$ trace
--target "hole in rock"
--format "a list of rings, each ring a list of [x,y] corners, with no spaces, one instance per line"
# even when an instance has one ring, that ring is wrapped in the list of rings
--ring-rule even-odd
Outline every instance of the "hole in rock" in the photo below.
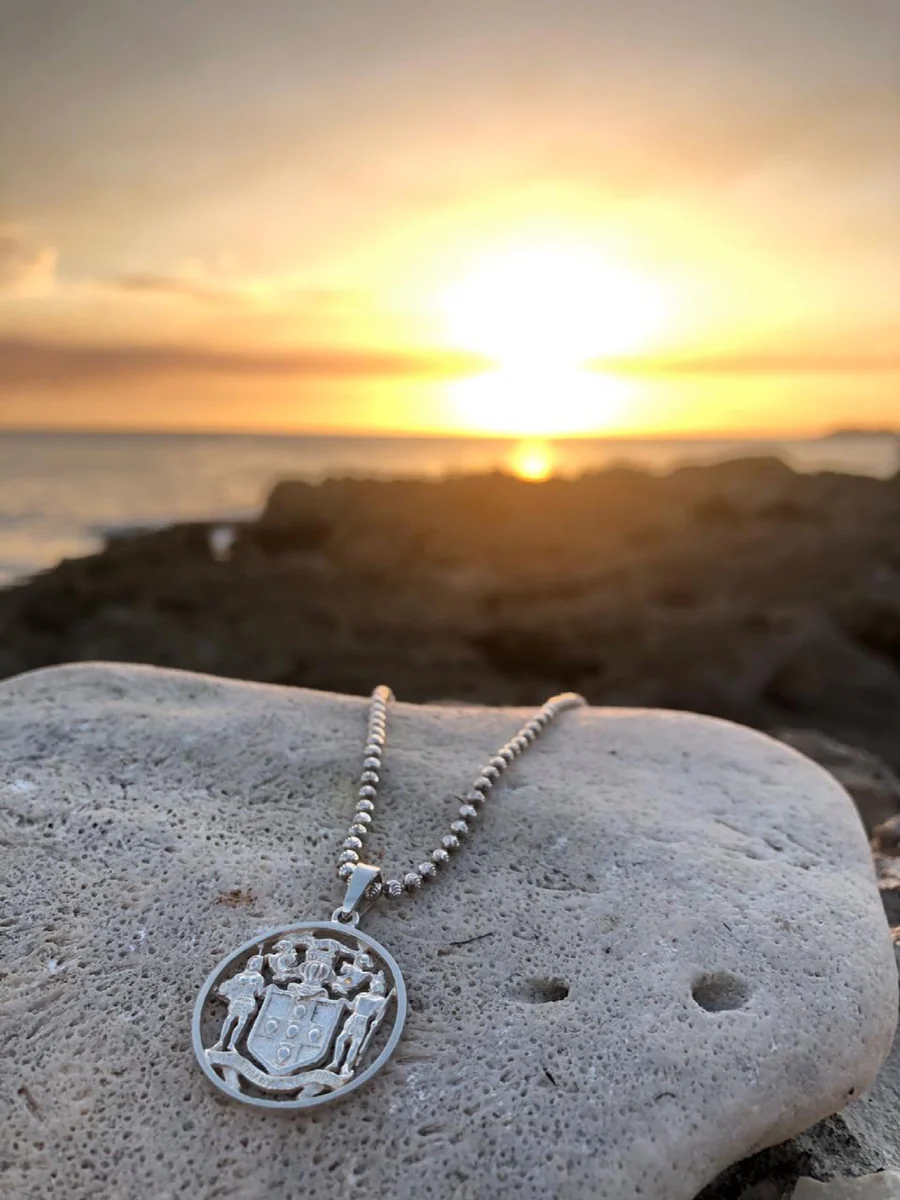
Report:
[[[513,985],[510,993],[513,999],[530,1004],[541,1004],[561,1001],[567,998],[570,990],[568,984],[557,978],[533,978],[524,980],[516,981]]]
[[[720,1012],[738,1009],[744,1006],[750,998],[751,992],[747,984],[740,978],[727,972],[717,972],[701,975],[692,985],[692,997],[699,1006],[709,1012]]]

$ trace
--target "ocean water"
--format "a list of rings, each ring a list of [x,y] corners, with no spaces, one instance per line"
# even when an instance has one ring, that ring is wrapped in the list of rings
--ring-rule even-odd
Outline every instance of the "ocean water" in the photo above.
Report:
[[[627,463],[654,471],[667,471],[680,464],[719,461],[750,454],[777,454],[797,470],[835,470],[886,477],[900,469],[900,440],[890,435],[842,436],[803,440],[645,439],[564,439],[526,447],[514,440],[438,438],[0,432],[0,584],[30,575],[66,558],[97,550],[106,532],[125,528],[158,526],[184,519],[234,520],[257,514],[272,484],[287,476],[315,480],[330,476],[427,476],[510,468],[535,459],[569,476],[612,464]]]

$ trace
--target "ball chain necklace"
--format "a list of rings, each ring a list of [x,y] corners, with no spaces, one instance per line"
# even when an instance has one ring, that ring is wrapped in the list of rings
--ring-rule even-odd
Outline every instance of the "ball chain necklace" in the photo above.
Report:
[[[233,951],[211,973],[197,997],[192,1026],[194,1049],[204,1073],[228,1097],[263,1108],[310,1109],[340,1098],[367,1082],[387,1061],[401,1038],[407,1008],[405,984],[395,960],[380,943],[358,929],[362,906],[413,894],[442,870],[462,844],[499,777],[563,711],[585,705],[584,697],[569,692],[550,698],[481,770],[442,841],[423,862],[400,878],[383,879],[380,868],[360,860],[377,801],[391,690],[382,684],[372,692],[362,773],[355,816],[338,855],[337,875],[346,885],[344,900],[328,921],[305,921],[268,930]]]

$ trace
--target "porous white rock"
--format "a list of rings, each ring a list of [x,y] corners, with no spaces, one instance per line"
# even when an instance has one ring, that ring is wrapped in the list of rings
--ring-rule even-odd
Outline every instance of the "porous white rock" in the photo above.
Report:
[[[832,1113],[870,1084],[891,1043],[896,1013],[896,970],[862,827],[848,795],[823,770],[783,744],[713,718],[648,711],[598,709],[565,714],[503,778],[456,861],[412,899],[372,910],[363,926],[394,954],[407,980],[411,1011],[398,1054],[365,1089],[313,1115],[270,1115],[231,1103],[213,1090],[194,1062],[189,1030],[194,994],[219,957],[263,928],[329,914],[341,896],[332,865],[353,807],[365,719],[364,700],[138,667],[83,665],[42,671],[0,683],[3,915],[0,1193],[13,1197],[341,1197],[379,1195],[415,1200],[488,1197],[689,1200],[725,1166]],[[475,770],[518,725],[520,712],[399,704],[391,712],[381,800],[370,855],[396,873],[421,860],[453,814]]]

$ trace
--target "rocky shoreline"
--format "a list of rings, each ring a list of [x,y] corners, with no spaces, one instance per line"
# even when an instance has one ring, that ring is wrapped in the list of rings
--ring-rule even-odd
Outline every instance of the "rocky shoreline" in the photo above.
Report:
[[[560,688],[577,688],[595,703],[664,706],[715,714],[765,729],[811,727],[900,763],[900,482],[836,474],[798,475],[777,459],[759,458],[677,470],[663,477],[621,468],[535,486],[499,474],[431,482],[336,480],[317,485],[288,481],[275,487],[259,519],[230,529],[196,523],[115,537],[97,555],[71,560],[0,593],[0,677],[66,660],[117,659],[359,694],[385,678],[404,699],[531,703]]]

